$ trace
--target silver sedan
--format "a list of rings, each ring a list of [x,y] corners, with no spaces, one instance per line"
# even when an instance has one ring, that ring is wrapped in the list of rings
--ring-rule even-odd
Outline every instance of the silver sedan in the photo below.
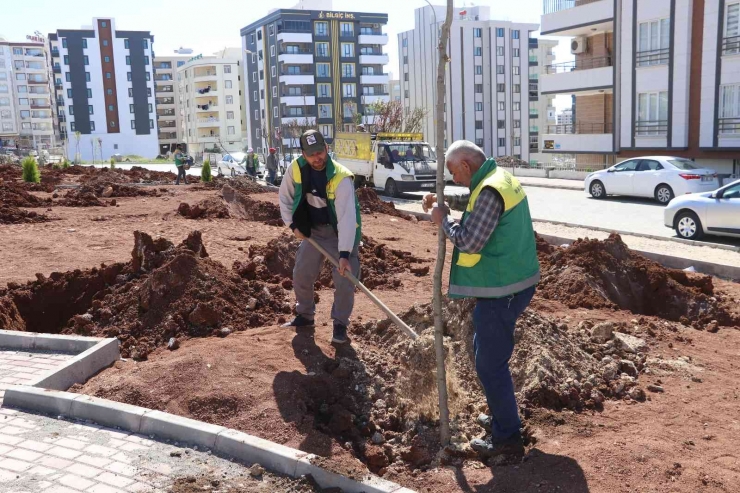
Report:
[[[666,208],[664,212],[664,220],[665,226],[674,229],[679,237],[686,239],[698,239],[704,235],[712,235],[734,237],[740,237],[740,179],[715,191],[681,196],[674,199]]]

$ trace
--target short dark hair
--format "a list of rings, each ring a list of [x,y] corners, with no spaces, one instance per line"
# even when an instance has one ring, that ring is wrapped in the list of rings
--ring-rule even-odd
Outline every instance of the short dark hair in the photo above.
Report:
[[[176,149],[180,149],[182,148],[180,144],[177,144],[176,147]]]

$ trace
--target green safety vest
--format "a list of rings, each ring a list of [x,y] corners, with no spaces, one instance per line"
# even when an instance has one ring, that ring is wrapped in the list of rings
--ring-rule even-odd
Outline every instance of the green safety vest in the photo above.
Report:
[[[349,169],[327,157],[327,164],[325,169],[327,177],[326,195],[329,207],[331,224],[336,231],[338,222],[335,204],[336,189],[341,181],[346,178],[354,179],[354,175]],[[304,197],[303,181],[308,179],[309,165],[303,156],[300,156],[291,163],[291,167],[289,171],[292,175],[295,185],[295,189],[292,213],[295,213]],[[355,245],[359,244],[361,237],[361,219],[359,202],[355,194],[356,226]]]
[[[497,167],[495,160],[491,158],[486,161],[473,177],[471,183],[471,193],[468,205],[461,220],[462,225],[474,209],[476,201],[481,191],[486,188],[491,188],[499,192],[504,202],[504,208],[497,226],[486,244],[478,254],[462,253],[458,248],[454,248],[450,277],[449,296],[455,298],[500,298],[514,294],[537,284],[540,279],[540,270],[537,256],[534,232],[526,195],[518,180],[506,170]]]

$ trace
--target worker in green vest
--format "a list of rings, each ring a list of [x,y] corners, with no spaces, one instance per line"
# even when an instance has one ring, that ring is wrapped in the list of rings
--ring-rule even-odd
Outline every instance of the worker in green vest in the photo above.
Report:
[[[473,298],[477,300],[473,314],[474,334],[473,347],[477,372],[487,398],[490,415],[481,414],[477,421],[489,434],[483,439],[471,440],[471,447],[484,458],[496,456],[521,456],[524,452],[520,421],[509,364],[514,347],[515,322],[531,301],[540,278],[540,268],[537,256],[535,237],[526,194],[516,178],[498,166],[493,158],[488,159],[478,146],[468,141],[455,141],[446,152],[446,165],[456,183],[470,188],[470,199],[461,220],[457,222],[449,218],[449,208],[443,203],[432,208],[431,220],[442,228],[454,246],[448,294],[452,298]],[[437,202],[435,194],[428,194],[422,202],[426,211]]]

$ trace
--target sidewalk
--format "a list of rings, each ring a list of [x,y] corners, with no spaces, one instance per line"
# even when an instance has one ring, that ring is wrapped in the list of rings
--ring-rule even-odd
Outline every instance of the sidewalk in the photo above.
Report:
[[[527,177],[517,176],[517,178],[523,186],[560,189],[583,191],[585,186],[583,180],[574,180]]]

